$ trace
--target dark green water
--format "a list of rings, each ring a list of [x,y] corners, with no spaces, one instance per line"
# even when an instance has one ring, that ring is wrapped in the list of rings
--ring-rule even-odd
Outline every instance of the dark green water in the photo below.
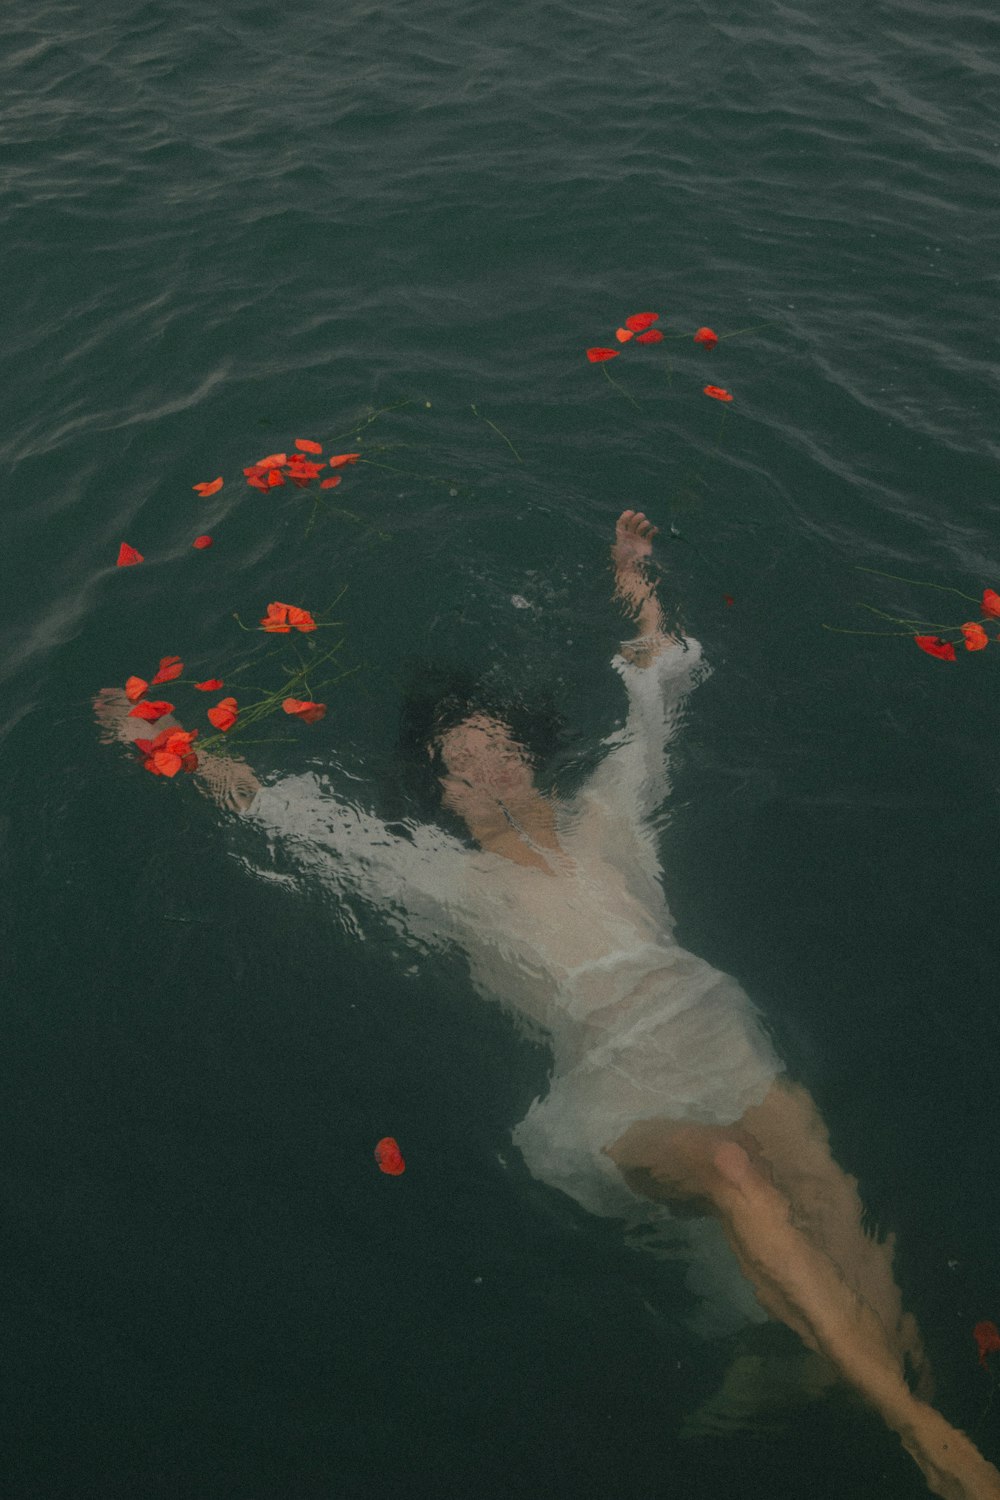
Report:
[[[779,1433],[683,1441],[682,1420],[720,1381],[732,1348],[695,1337],[681,1268],[655,1261],[525,1173],[508,1133],[546,1083],[547,1054],[474,996],[460,957],[417,957],[370,912],[351,930],[319,890],[261,881],[259,835],[182,784],[147,777],[124,750],[99,744],[91,697],[177,651],[199,676],[223,675],[246,647],[231,612],[252,620],[275,597],[322,608],[338,591],[352,677],[331,691],[326,721],[245,751],[265,777],[325,767],[366,807],[397,811],[396,719],[411,663],[470,665],[559,708],[568,728],[558,774],[568,786],[624,712],[608,659],[619,634],[604,550],[618,508],[641,505],[660,523],[666,584],[715,669],[692,703],[663,830],[668,893],[685,945],[738,976],[766,1013],[791,1070],[812,1088],[877,1225],[898,1235],[898,1274],[929,1342],[942,1411],[1000,1457],[1000,1420],[970,1337],[976,1320],[999,1317],[996,725],[1000,667],[992,650],[940,664],[901,639],[830,634],[822,624],[878,628],[854,603],[959,624],[972,605],[856,572],[861,564],[967,591],[1000,586],[996,467],[997,17],[977,4],[611,4],[318,6],[16,3],[4,14],[0,104],[8,384],[4,403],[3,850],[4,1492],[11,1500],[436,1496],[919,1497],[923,1482],[873,1418],[844,1399],[815,1405]],[[363,456],[311,527],[307,493],[245,491],[239,469],[300,434],[325,442],[403,400],[363,434]],[[631,402],[582,357],[628,314],[649,307],[672,333],[766,325],[705,352],[684,341],[624,353],[610,368]],[[375,1139],[399,1138],[409,1171],[393,1180],[374,1170]],[[733,391],[722,434],[706,380]],[[123,538],[146,554],[142,568],[113,567]],[[222,473],[227,486],[205,501],[190,486]]]

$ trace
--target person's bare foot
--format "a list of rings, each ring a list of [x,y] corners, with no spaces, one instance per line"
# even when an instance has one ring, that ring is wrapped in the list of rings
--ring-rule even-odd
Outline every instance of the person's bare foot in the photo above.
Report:
[[[620,515],[616,523],[615,542],[611,550],[616,572],[633,567],[651,554],[653,538],[658,534],[658,528],[640,511],[626,509]]]

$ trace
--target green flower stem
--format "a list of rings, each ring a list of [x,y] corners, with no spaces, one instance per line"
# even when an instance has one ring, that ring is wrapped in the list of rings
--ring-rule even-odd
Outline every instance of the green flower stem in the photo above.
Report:
[[[608,381],[624,398],[630,402],[636,410],[641,410],[639,404],[624,387],[611,376],[606,367],[606,363],[602,362],[601,367],[603,374]]]
[[[884,577],[916,586],[926,587],[941,591],[955,594],[976,604],[980,604],[981,600],[950,586],[941,585],[924,580],[916,580],[871,568],[858,565],[856,570],[871,574],[875,576]]]
[[[523,459],[514,445],[504,432],[493,422],[484,416],[478,411],[477,406],[473,403],[470,408],[474,415],[485,423],[504,441],[514,455],[518,463],[523,463]]]

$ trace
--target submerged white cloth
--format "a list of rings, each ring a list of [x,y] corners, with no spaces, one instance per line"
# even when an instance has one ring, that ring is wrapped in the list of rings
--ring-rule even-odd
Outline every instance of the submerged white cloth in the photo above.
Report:
[[[292,777],[260,792],[248,813],[288,850],[295,865],[323,881],[338,898],[370,901],[411,941],[431,945],[455,943],[466,952],[477,989],[519,1013],[548,1038],[554,1055],[550,1088],[514,1130],[514,1140],[534,1176],[568,1193],[593,1213],[620,1214],[638,1201],[603,1151],[637,1119],[656,1117],[728,1124],[764,1097],[780,1066],[749,999],[734,980],[675,944],[651,818],[668,792],[666,749],[676,731],[688,692],[705,674],[697,641],[671,642],[644,668],[617,656],[613,662],[629,693],[626,725],[606,742],[606,756],[576,798],[559,808],[557,828],[563,856],[545,852],[549,869],[524,866],[492,853],[474,850],[434,826],[407,825],[399,830],[333,796],[314,775]]]

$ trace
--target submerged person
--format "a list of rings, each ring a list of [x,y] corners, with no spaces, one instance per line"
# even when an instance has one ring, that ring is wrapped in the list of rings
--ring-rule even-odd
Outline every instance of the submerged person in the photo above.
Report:
[[[558,803],[535,785],[530,758],[500,718],[476,709],[439,728],[426,748],[440,771],[442,805],[464,820],[476,849],[431,823],[410,825],[403,836],[371,814],[340,801],[311,774],[262,787],[242,763],[209,757],[200,770],[217,799],[241,807],[337,895],[371,902],[412,941],[457,944],[465,951],[476,986],[540,1028],[554,1055],[550,1087],[513,1133],[530,1171],[596,1213],[628,1217],[641,1202],[715,1220],[762,1312],[793,1330],[827,1367],[874,1406],[921,1468],[932,1491],[948,1500],[1000,1500],[1000,1476],[967,1439],[909,1387],[906,1370],[923,1366],[919,1335],[893,1279],[890,1246],[864,1234],[858,1186],[833,1160],[825,1125],[808,1093],[788,1081],[751,1003],[737,983],[675,942],[650,816],[667,795],[665,755],[688,693],[704,673],[698,642],[669,630],[647,566],[656,529],[640,511],[620,515],[612,553],[617,594],[638,629],[613,662],[629,693],[627,723],[608,741],[604,759],[572,802]],[[122,716],[120,695],[104,694],[97,715],[126,735],[145,728]]]

